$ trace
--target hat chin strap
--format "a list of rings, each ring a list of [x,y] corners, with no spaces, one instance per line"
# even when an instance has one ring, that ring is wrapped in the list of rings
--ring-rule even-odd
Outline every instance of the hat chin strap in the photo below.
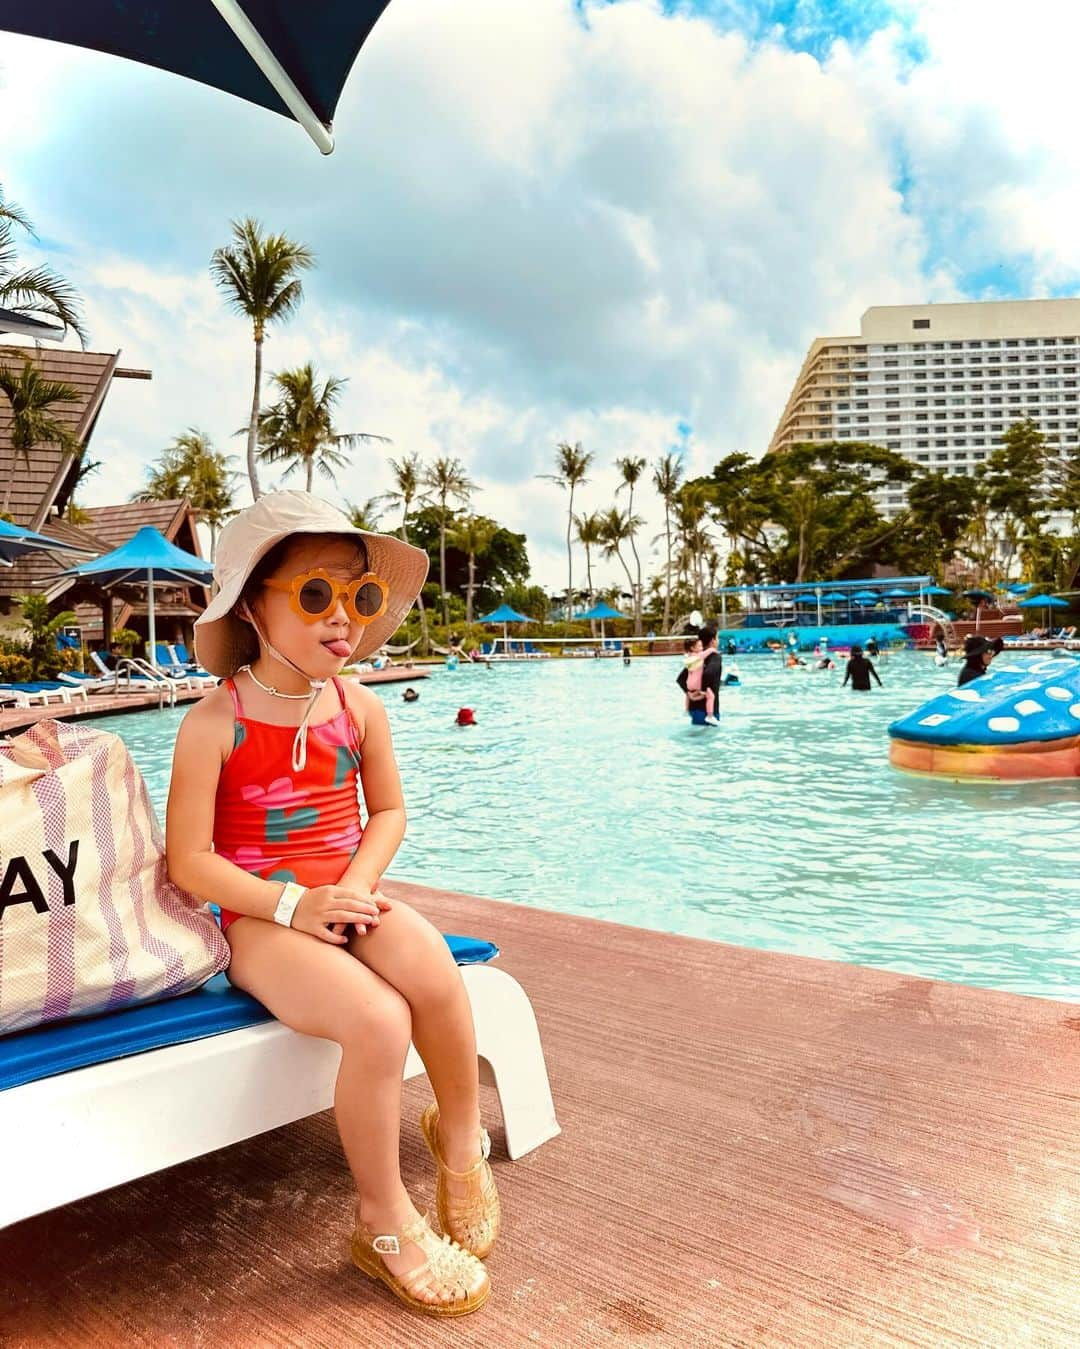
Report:
[[[248,609],[249,618],[260,642],[274,658],[297,673],[309,683],[311,694],[301,722],[293,741],[291,763],[294,772],[302,772],[306,766],[308,724],[318,698],[328,681],[316,679],[310,676],[294,662],[275,648],[263,631],[254,613]]]

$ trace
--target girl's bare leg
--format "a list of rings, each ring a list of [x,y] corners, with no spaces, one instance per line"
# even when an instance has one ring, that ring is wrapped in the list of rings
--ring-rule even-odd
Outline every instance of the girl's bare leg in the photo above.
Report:
[[[358,1213],[371,1230],[394,1232],[417,1215],[400,1176],[399,1157],[402,1071],[412,1032],[409,1004],[392,986],[341,947],[331,945],[306,934],[253,918],[240,918],[231,925],[227,934],[232,950],[229,980],[261,1001],[280,1021],[306,1034],[334,1040],[343,1048],[335,1092],[335,1113],[344,1151],[358,1189]],[[400,1255],[384,1257],[388,1267],[398,1275],[425,1262],[417,1246],[405,1244]]]
[[[402,900],[395,898],[391,909],[381,915],[379,925],[362,936],[352,936],[347,949],[405,999],[412,1013],[412,1040],[425,1065],[439,1108],[439,1138],[447,1166],[456,1171],[466,1171],[477,1159],[480,1121],[476,1041],[470,1003],[461,977],[443,937],[434,926]]]

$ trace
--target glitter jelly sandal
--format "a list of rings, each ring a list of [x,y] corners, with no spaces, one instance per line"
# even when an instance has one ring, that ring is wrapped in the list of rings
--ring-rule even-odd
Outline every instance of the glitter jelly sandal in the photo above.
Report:
[[[486,1130],[481,1129],[481,1156],[475,1164],[464,1172],[453,1171],[446,1164],[441,1154],[438,1141],[439,1110],[437,1103],[432,1103],[423,1113],[420,1123],[427,1145],[437,1164],[436,1206],[440,1226],[455,1242],[479,1259],[487,1258],[499,1233],[501,1214],[500,1201],[488,1159],[490,1152],[490,1138]],[[447,1182],[449,1178],[468,1182],[468,1192],[463,1195],[451,1193]]]
[[[468,1314],[480,1308],[490,1296],[490,1280],[481,1262],[448,1238],[436,1236],[424,1214],[394,1233],[375,1234],[358,1221],[352,1237],[351,1256],[354,1264],[367,1275],[384,1283],[399,1300],[412,1310],[425,1315],[445,1317]],[[394,1274],[380,1257],[400,1254],[402,1245],[408,1242],[416,1244],[426,1256],[425,1263],[404,1274]]]

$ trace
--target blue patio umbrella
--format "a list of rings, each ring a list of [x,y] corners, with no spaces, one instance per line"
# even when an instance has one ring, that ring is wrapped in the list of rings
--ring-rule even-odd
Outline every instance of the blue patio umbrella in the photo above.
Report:
[[[149,646],[151,663],[155,663],[156,639],[154,588],[155,584],[184,585],[211,583],[213,571],[211,563],[170,543],[158,530],[146,525],[119,548],[71,568],[62,574],[95,583],[107,589],[120,584],[143,585],[147,587]]]
[[[861,605],[872,605],[878,602],[879,597],[876,592],[860,591],[851,595],[851,600]]]
[[[1059,597],[1043,593],[1026,598],[1018,602],[1018,608],[1044,608],[1046,612],[1046,627],[1050,626],[1050,610],[1054,608],[1069,608],[1069,602]]]
[[[607,619],[620,619],[626,616],[623,613],[604,602],[600,601],[587,611],[575,616],[577,620],[599,621],[601,626],[601,642],[605,640],[605,631],[604,624]]]
[[[199,81],[298,121],[325,155],[333,150],[332,119],[352,64],[390,0],[307,0],[302,4],[278,0],[51,0],[45,4],[0,4],[0,29],[120,56]]]
[[[818,601],[816,594],[807,593],[803,593],[793,597],[793,602],[797,605],[816,605]]]
[[[1006,588],[1007,592],[1013,595],[1017,595],[1022,594],[1032,588],[1033,583],[1015,582],[1009,584]]]
[[[67,543],[62,543],[47,536],[13,524],[0,519],[0,565],[13,565],[16,560],[28,554],[36,552],[73,552],[77,553],[81,550]]]
[[[941,586],[933,585],[924,588],[921,593],[925,595],[934,596],[946,596],[952,593],[949,589]]]
[[[535,621],[526,616],[521,614],[504,602],[495,610],[491,613],[482,617],[479,621],[484,624],[493,623],[501,623],[503,628],[504,647],[508,647],[507,624],[512,623],[529,623]]]
[[[907,591],[901,588],[894,588],[884,592],[883,598],[898,598],[909,599],[914,597],[913,592]]]

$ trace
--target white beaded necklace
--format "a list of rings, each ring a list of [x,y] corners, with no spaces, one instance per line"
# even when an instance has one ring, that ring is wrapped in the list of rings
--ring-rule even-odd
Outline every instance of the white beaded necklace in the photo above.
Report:
[[[250,665],[240,666],[240,670],[248,673],[253,682],[264,691],[274,697],[290,700],[313,700],[313,695],[321,691],[326,681],[311,680],[312,689],[302,694],[289,694],[280,691],[275,687],[264,684],[254,673]]]

